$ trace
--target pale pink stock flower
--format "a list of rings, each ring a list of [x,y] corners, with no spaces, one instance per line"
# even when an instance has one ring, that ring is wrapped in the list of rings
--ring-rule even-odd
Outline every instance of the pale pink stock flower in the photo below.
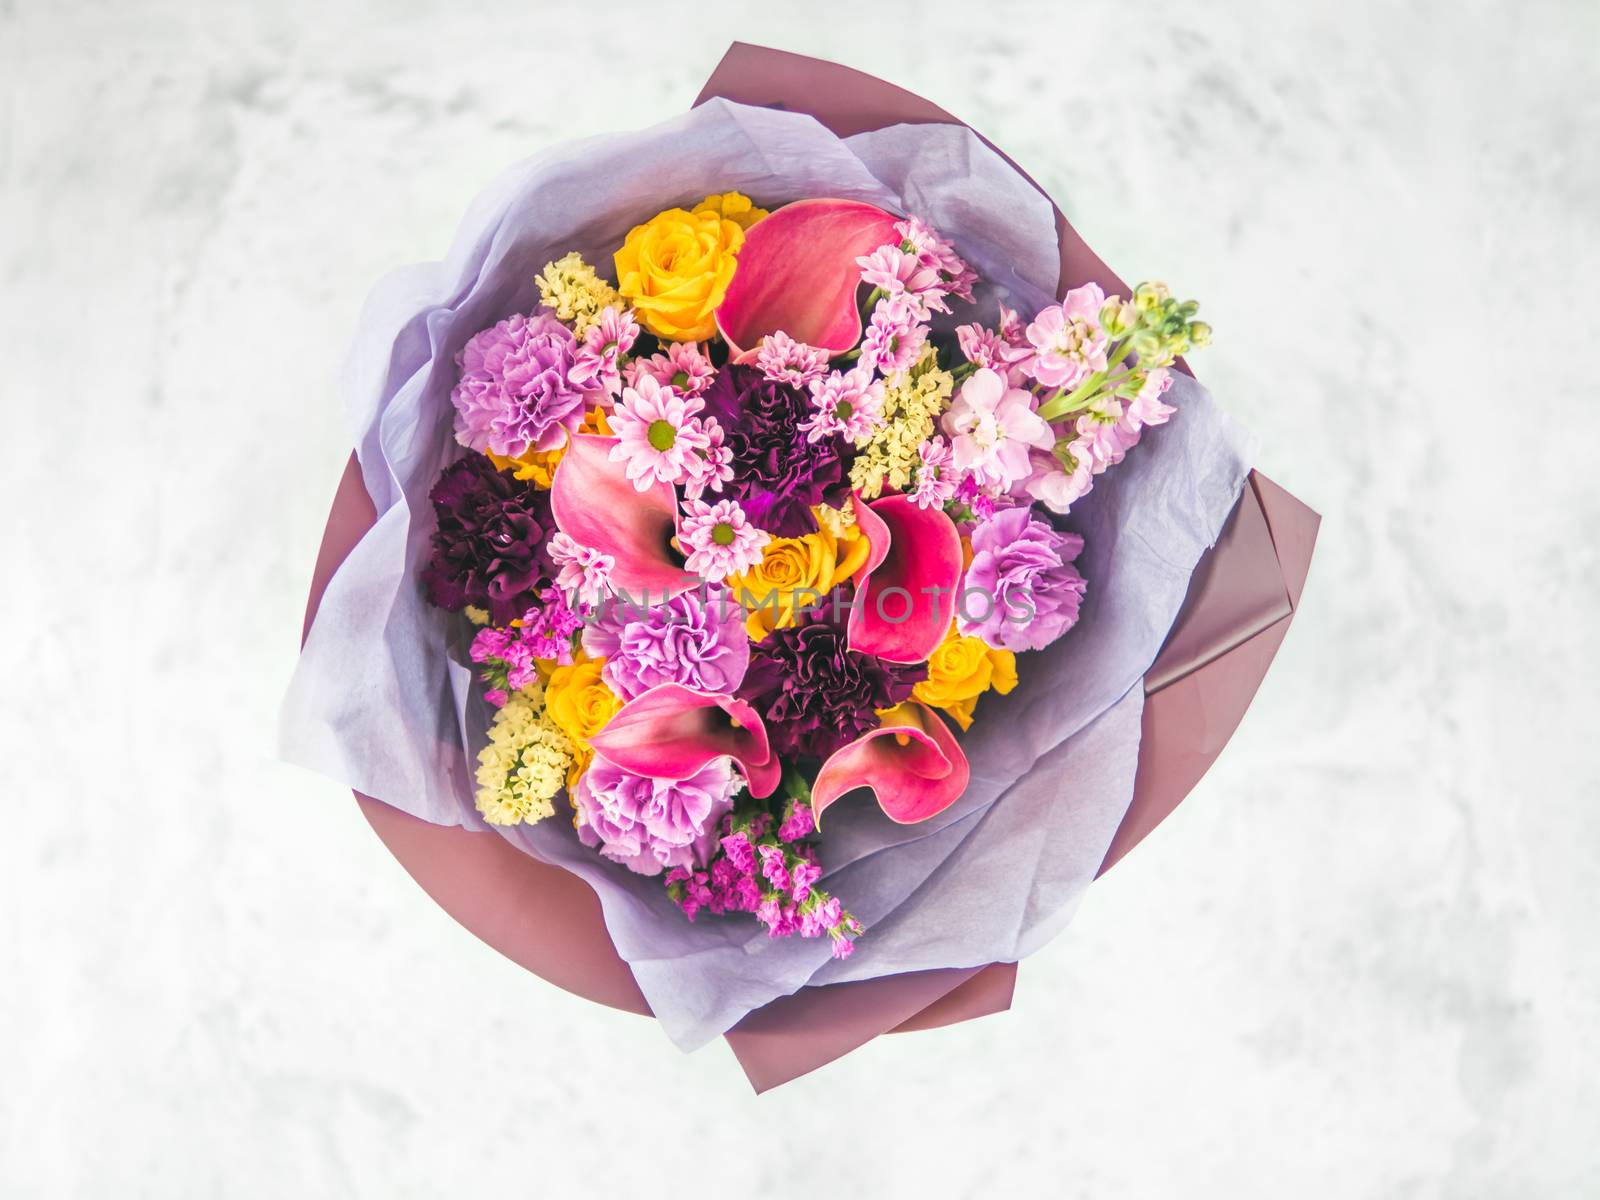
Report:
[[[861,364],[887,377],[910,368],[918,360],[928,336],[928,327],[919,320],[915,306],[903,296],[887,296],[876,304],[861,344],[860,357]]]
[[[912,501],[922,508],[942,508],[954,497],[959,481],[958,475],[953,466],[953,452],[943,438],[936,435],[920,447],[915,486],[911,494]]]
[[[1123,405],[1113,397],[1102,397],[1076,420],[1074,427],[1079,436],[1073,443],[1074,453],[1086,458],[1091,462],[1094,474],[1099,474],[1109,467],[1120,463],[1127,452],[1140,439],[1140,425],[1125,420]]]
[[[1070,470],[1052,452],[1034,451],[1031,455],[1032,471],[1021,485],[1022,492],[1029,498],[1061,514],[1067,513],[1074,502],[1093,489],[1092,463],[1086,458],[1074,458]]]
[[[650,377],[684,395],[698,396],[708,388],[715,377],[716,372],[710,360],[695,342],[672,342],[665,351],[643,359],[635,359],[626,367],[626,379],[629,386],[636,386],[639,378]]]
[[[863,440],[881,425],[884,388],[882,381],[876,380],[870,367],[860,365],[847,372],[834,372],[809,384],[816,412],[799,427],[806,432],[808,441],[817,442],[828,436],[838,435],[853,443]]]
[[[564,532],[557,532],[552,536],[547,547],[551,559],[559,569],[555,586],[584,603],[597,603],[609,585],[610,574],[615,565],[615,558],[594,548],[583,546]]]
[[[1155,368],[1149,371],[1146,379],[1140,390],[1128,404],[1124,417],[1139,426],[1164,424],[1177,409],[1162,402],[1161,397],[1170,387],[1173,381],[1170,368]]]
[[[597,384],[609,397],[615,397],[621,386],[621,378],[618,365],[620,357],[630,351],[641,331],[632,312],[607,305],[599,319],[586,330],[575,352],[573,364],[568,373],[569,380],[576,385]]]
[[[756,361],[767,380],[796,387],[804,387],[827,372],[829,357],[827,351],[795,340],[781,330],[764,337]]]
[[[966,381],[942,420],[943,431],[951,437],[954,467],[958,473],[970,476],[982,488],[1003,491],[1030,472],[1029,447],[1049,450],[1055,441],[1050,426],[1033,409],[1034,396],[1022,389],[1010,387],[1001,375],[989,368],[980,368]]]
[[[625,387],[608,421],[619,440],[610,452],[610,460],[626,463],[625,474],[639,491],[648,491],[654,482],[677,484],[699,471],[698,456],[711,442],[697,414],[704,406],[699,397],[679,395],[673,388],[660,385],[653,376],[641,376],[635,386]]]
[[[685,568],[707,579],[717,580],[747,571],[760,563],[765,547],[771,539],[768,533],[751,524],[739,504],[729,498],[710,504],[697,500],[687,501],[677,534],[687,553]]]
[[[1060,304],[1044,308],[1027,328],[1026,335],[1037,353],[1029,368],[1038,383],[1051,388],[1075,386],[1093,372],[1105,369],[1108,338],[1099,323],[1099,312],[1105,301],[1104,294],[1098,285],[1090,283],[1069,291]]]

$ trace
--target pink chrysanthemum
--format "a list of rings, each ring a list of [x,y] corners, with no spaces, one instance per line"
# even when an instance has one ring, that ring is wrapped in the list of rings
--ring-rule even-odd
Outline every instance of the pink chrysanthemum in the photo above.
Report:
[[[795,340],[781,330],[764,337],[755,362],[767,380],[803,389],[813,380],[821,377],[828,369],[828,351]]]
[[[810,384],[811,399],[816,411],[800,427],[812,443],[837,434],[852,443],[864,440],[882,424],[884,386],[867,366],[859,365],[848,372],[834,372]]]
[[[903,296],[889,296],[879,301],[875,307],[861,344],[860,361],[862,365],[887,377],[910,368],[918,360],[928,336],[928,327],[920,321],[914,305]]]
[[[608,305],[602,312],[599,319],[586,330],[576,351],[568,377],[576,385],[601,387],[609,397],[615,397],[621,386],[619,359],[631,349],[639,336],[640,328],[631,312]]]
[[[551,559],[558,568],[556,584],[565,593],[583,603],[595,603],[603,596],[609,585],[610,574],[615,565],[613,557],[594,548],[583,546],[564,532],[557,532],[550,540],[547,548]]]
[[[856,260],[865,282],[891,296],[905,296],[922,317],[930,311],[949,312],[944,296],[946,291],[937,269],[923,262],[916,254],[905,252],[896,244],[887,244]]]
[[[707,438],[707,445],[695,456],[689,476],[684,481],[685,495],[692,500],[700,500],[708,489],[721,494],[724,484],[733,479],[732,451],[724,443],[724,432],[720,424],[714,417],[701,418],[701,427]]]
[[[1093,283],[1069,291],[1060,304],[1044,308],[1027,328],[1026,335],[1037,353],[1027,369],[1041,385],[1053,388],[1074,387],[1093,372],[1105,369],[1108,338],[1099,322],[1099,313],[1105,301],[1103,290]]]
[[[761,561],[764,549],[770,540],[769,534],[751,524],[740,506],[734,500],[721,500],[711,505],[697,499],[686,502],[679,528],[679,541],[687,552],[686,569],[708,579],[717,580],[749,570]]]
[[[920,447],[914,487],[910,497],[920,508],[941,508],[954,497],[959,480],[958,473],[954,470],[952,450],[942,437],[935,436]]]
[[[924,265],[935,269],[944,286],[944,290],[970,303],[973,299],[972,287],[979,277],[955,251],[953,244],[939,236],[937,232],[919,218],[912,216],[896,224],[895,229],[903,238],[902,249],[909,249]]]
[[[610,451],[611,460],[626,463],[625,473],[640,492],[657,482],[676,484],[692,477],[699,471],[698,457],[711,443],[697,415],[704,406],[699,397],[682,395],[650,376],[641,376],[634,386],[625,387],[608,421],[620,442]]]
[[[714,367],[697,343],[672,342],[664,353],[658,353],[647,358],[633,360],[626,368],[627,385],[636,387],[640,378],[649,377],[683,395],[699,396],[708,388],[717,374]]]

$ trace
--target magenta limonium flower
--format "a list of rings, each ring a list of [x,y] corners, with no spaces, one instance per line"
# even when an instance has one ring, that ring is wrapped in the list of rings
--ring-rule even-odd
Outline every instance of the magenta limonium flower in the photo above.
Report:
[[[864,442],[882,423],[884,388],[882,381],[875,378],[872,369],[862,364],[846,372],[835,371],[809,385],[814,414],[801,425],[809,441],[816,442],[837,435],[850,442]]]
[[[827,351],[795,340],[781,330],[765,337],[756,358],[756,364],[762,371],[767,380],[804,388],[813,380],[821,377],[828,369],[829,356]]]
[[[537,676],[537,659],[552,660],[562,664],[571,663],[574,639],[583,625],[583,618],[568,606],[562,592],[556,588],[547,588],[541,593],[540,603],[523,613],[519,625],[502,628],[484,627],[475,634],[469,653],[487,686],[486,699],[497,708],[503,705],[509,692],[517,691],[533,682]]]
[[[679,527],[679,540],[687,554],[686,569],[708,579],[717,580],[747,571],[761,562],[765,548],[771,539],[767,532],[754,526],[736,501],[725,499],[709,504],[702,500],[689,500],[685,504]]]
[[[677,484],[699,472],[698,455],[709,447],[711,441],[697,416],[704,404],[698,396],[684,396],[650,376],[642,376],[635,386],[625,387],[608,421],[619,440],[610,452],[611,460],[625,463],[625,474],[638,491],[646,491],[655,483]]]

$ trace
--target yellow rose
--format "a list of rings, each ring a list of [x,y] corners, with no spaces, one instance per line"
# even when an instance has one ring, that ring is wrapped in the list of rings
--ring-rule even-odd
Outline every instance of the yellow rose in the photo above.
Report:
[[[679,208],[670,209],[633,228],[614,257],[620,293],[632,306],[641,325],[663,339],[688,342],[707,339],[715,333],[714,311],[722,300],[735,270],[736,256],[744,241],[744,231],[739,219],[749,214],[724,215],[730,203],[745,199],[736,192],[707,198],[692,212]]]
[[[545,712],[573,745],[573,760],[568,777],[569,788],[592,761],[593,755],[590,739],[603,728],[622,706],[623,702],[600,677],[606,659],[588,657],[580,652],[570,665],[554,667],[545,686]]]
[[[764,549],[762,561],[746,573],[732,576],[726,581],[736,597],[748,610],[746,626],[751,639],[760,640],[773,629],[794,625],[797,610],[826,599],[833,588],[847,580],[868,559],[869,545],[857,526],[847,526],[836,534],[825,528],[798,538],[774,538]]]
[[[959,635],[953,624],[944,640],[935,650],[928,662],[928,678],[915,686],[912,697],[932,707],[943,709],[965,730],[972,725],[972,713],[979,695],[990,690],[1007,695],[1018,683],[1013,651],[990,648],[978,638]]]
[[[516,479],[532,482],[537,489],[550,489],[555,470],[566,450],[564,445],[548,451],[530,451],[518,457],[512,458],[497,454],[491,450],[484,452],[498,470],[511,472]],[[610,436],[612,432],[602,408],[596,407],[588,413],[577,432]]]

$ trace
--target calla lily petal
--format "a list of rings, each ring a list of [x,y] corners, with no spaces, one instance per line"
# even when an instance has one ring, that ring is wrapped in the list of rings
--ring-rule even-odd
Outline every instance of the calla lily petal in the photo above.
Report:
[[[963,563],[960,537],[952,520],[939,508],[920,508],[910,498],[896,494],[865,505],[856,500],[857,521],[873,548],[868,560],[854,578],[858,593],[849,615],[848,640],[852,649],[898,663],[923,663],[942,642],[954,618]]]
[[[573,434],[554,474],[551,490],[552,513],[558,527],[580,544],[610,555],[615,561],[610,573],[612,587],[638,604],[663,593],[667,599],[700,585],[700,578],[684,569],[669,544],[675,533],[678,504],[673,486],[660,482],[641,493],[625,475],[623,463],[611,461],[610,452],[620,439],[588,434]]]
[[[912,824],[928,819],[950,806],[966,789],[970,775],[969,765],[953,734],[933,711],[918,703],[906,703],[885,714],[882,725],[835,752],[824,762],[812,787],[812,806],[819,825],[825,809],[851,791],[862,786],[873,791],[883,812],[898,824]]]
[[[781,763],[771,749],[762,718],[746,702],[730,695],[699,692],[676,684],[663,684],[640,694],[626,704],[589,741],[596,753],[621,769],[645,777],[673,781],[690,778],[715,759],[726,756],[733,758],[745,775],[753,798],[763,798],[776,790],[781,774]]]
[[[787,204],[753,226],[746,235],[733,278],[716,313],[716,322],[736,361],[746,361],[757,352],[762,337],[780,331],[799,341],[837,355],[854,348],[863,332],[856,297],[861,278],[855,259],[897,239],[893,227],[898,217],[867,203],[837,199],[811,199]]]

